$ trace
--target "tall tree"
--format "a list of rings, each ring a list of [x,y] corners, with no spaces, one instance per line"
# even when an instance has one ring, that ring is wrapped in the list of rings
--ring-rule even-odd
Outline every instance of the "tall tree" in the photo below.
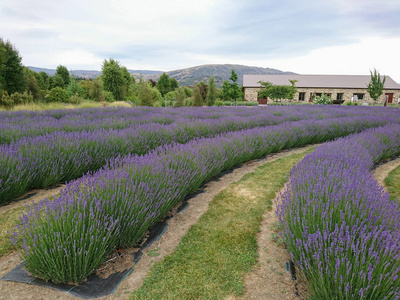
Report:
[[[131,86],[132,85],[134,81],[132,75],[130,74],[125,66],[122,66],[120,69],[120,71],[124,80],[123,92],[124,96],[126,96],[128,95],[128,91]]]
[[[367,90],[371,97],[372,98],[376,101],[383,92],[384,86],[386,80],[386,76],[383,77],[383,80],[381,80],[381,77],[379,71],[378,73],[376,69],[374,69],[374,72],[370,71],[371,75],[371,80],[367,87]]]
[[[213,106],[215,103],[217,96],[217,88],[215,82],[215,77],[213,76],[212,75],[209,79],[208,84],[208,88],[207,92],[206,101],[207,106]]]
[[[177,78],[170,78],[171,90],[172,91],[173,91],[178,88],[179,88],[179,84],[177,80],[175,79]]]
[[[198,86],[194,89],[193,94],[193,106],[203,106],[204,104],[203,98],[201,94],[200,88]]]
[[[138,84],[140,85],[138,97],[138,102],[140,106],[153,106],[156,100],[152,89],[153,89],[150,84],[144,81],[143,81]]]
[[[122,71],[119,62],[111,58],[108,60],[104,60],[102,67],[102,73],[103,87],[105,91],[110,91],[113,95],[116,100],[124,100],[125,79]]]
[[[206,83],[202,81],[200,81],[197,85],[198,89],[199,87],[200,93],[204,104],[205,102],[206,104],[206,99],[207,95],[208,87]]]
[[[169,92],[171,91],[171,82],[169,77],[168,74],[164,73],[160,76],[160,77],[156,85],[156,88],[159,90],[163,97]]]
[[[64,88],[68,86],[70,82],[70,75],[68,70],[67,67],[60,65],[59,65],[56,70],[56,71],[55,75],[59,75],[63,80],[64,84],[65,85],[61,87]]]
[[[4,90],[10,94],[17,92],[21,93],[25,91],[27,87],[27,75],[22,64],[22,58],[19,53],[17,49],[12,45],[10,41],[5,41],[0,38],[0,89]]]
[[[229,79],[231,82],[229,82],[225,80],[223,83],[222,89],[223,99],[226,100],[232,100],[236,101],[237,100],[241,97],[242,93],[241,89],[240,88],[237,83],[238,77],[237,73],[235,72],[233,68],[232,67],[231,74],[231,75]]]
[[[65,87],[65,83],[61,75],[60,74],[56,74],[52,77],[51,86],[52,89],[56,87],[64,88]]]
[[[99,78],[97,78],[91,82],[91,84],[89,92],[89,98],[92,99],[96,101],[100,101],[102,96],[103,96],[103,87],[101,82]]]
[[[46,90],[50,89],[50,82],[51,76],[49,76],[46,72],[42,71],[38,73],[43,79],[45,88],[43,89]]]
[[[259,81],[259,83],[263,86],[261,90],[259,92],[259,97],[264,98],[270,98],[275,101],[285,99],[293,99],[296,92],[296,88],[295,83],[290,80],[291,84],[292,85],[273,85],[272,83]]]
[[[176,107],[180,107],[184,105],[184,101],[186,97],[186,96],[185,92],[183,88],[177,88],[175,91],[175,101],[176,99],[174,106]]]
[[[27,76],[28,84],[27,88],[28,92],[32,95],[34,100],[36,101],[38,100],[42,100],[43,96],[42,95],[42,91],[40,86],[35,75],[36,73],[38,77],[38,78],[42,79],[42,77],[37,73],[27,68],[25,69]]]

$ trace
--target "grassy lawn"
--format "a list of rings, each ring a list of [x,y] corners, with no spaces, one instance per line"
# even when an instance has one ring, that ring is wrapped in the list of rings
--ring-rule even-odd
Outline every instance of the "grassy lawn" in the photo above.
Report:
[[[400,166],[398,167],[389,173],[388,177],[385,178],[385,184],[388,188],[391,200],[392,199],[393,200],[400,199]]]
[[[59,102],[51,103],[33,103],[17,105],[13,107],[10,111],[33,110],[42,110],[65,109],[88,108],[99,107],[103,107],[103,103],[92,101],[85,101],[79,104],[63,103]],[[127,102],[123,101],[118,101],[114,102],[105,104],[108,106],[113,106],[132,107],[132,105]],[[5,108],[0,106],[0,111],[6,111]]]
[[[21,210],[26,207],[23,206],[21,207],[17,207],[13,209],[9,210],[4,213],[0,215],[0,222],[1,226],[0,233],[0,257],[1,257],[9,253],[13,250],[15,250],[15,248],[13,244],[12,244],[10,240],[10,236],[8,233],[12,228],[18,222],[19,218],[21,215]]]
[[[213,199],[209,206],[208,210],[183,238],[175,251],[153,267],[146,279],[142,287],[131,295],[130,299],[222,299],[230,295],[239,297],[244,291],[244,275],[252,270],[257,261],[257,236],[264,211],[271,209],[272,200],[276,197],[276,192],[282,188],[292,167],[312,149],[305,152],[285,157],[260,167],[253,173],[248,174],[239,181],[230,185]]]
[[[0,215],[0,225],[1,223],[0,232],[0,257],[8,254],[12,251],[16,249],[14,245],[11,243],[10,236],[8,232],[11,231],[14,226],[18,223],[19,219],[22,214],[22,211],[26,211],[26,206],[24,204],[9,210],[1,214]],[[54,196],[49,197],[50,200],[54,199]]]

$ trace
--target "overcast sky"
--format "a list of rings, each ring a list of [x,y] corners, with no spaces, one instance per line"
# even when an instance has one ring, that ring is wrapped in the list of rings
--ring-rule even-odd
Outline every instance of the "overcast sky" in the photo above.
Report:
[[[24,65],[55,69],[60,64],[70,69],[101,70],[103,59],[114,58],[129,69],[140,69],[168,71],[205,64],[222,64],[229,63],[272,68],[304,74],[367,74],[374,68],[400,83],[400,0],[245,0],[157,0],[81,1],[0,0],[0,37],[13,43],[19,51]]]

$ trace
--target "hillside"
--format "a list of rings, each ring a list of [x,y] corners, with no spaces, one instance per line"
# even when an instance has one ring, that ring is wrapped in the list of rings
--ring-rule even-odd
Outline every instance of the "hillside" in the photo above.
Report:
[[[268,68],[256,67],[240,65],[226,64],[215,64],[211,65],[203,65],[189,68],[166,72],[170,77],[176,78],[180,85],[185,86],[191,86],[196,84],[201,81],[207,81],[210,76],[215,76],[216,82],[221,87],[224,80],[228,80],[231,75],[231,69],[233,68],[238,75],[238,84],[242,86],[243,80],[243,75],[246,74],[296,74],[291,72],[284,72],[276,69]],[[155,75],[153,76],[145,76],[153,79],[157,79],[159,75]]]
[[[223,80],[228,80],[231,74],[232,67],[238,75],[238,84],[242,86],[243,74],[296,74],[291,72],[284,72],[276,69],[229,64],[211,64],[209,65],[202,65],[189,68],[170,71],[166,72],[169,76],[174,78],[178,81],[180,86],[192,86],[201,81],[207,82],[210,76],[215,76],[215,80],[218,86],[222,86]],[[137,78],[141,76],[146,80],[150,79],[157,80],[163,72],[162,71],[144,70],[127,70]],[[95,78],[101,75],[101,71],[89,70],[72,70],[69,72],[77,77],[88,78]],[[52,76],[56,73],[56,69],[47,69],[28,66],[32,71],[39,72],[43,71]]]

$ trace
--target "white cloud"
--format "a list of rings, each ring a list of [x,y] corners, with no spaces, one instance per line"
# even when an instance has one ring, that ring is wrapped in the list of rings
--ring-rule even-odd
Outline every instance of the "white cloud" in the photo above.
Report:
[[[369,71],[375,68],[381,73],[392,77],[395,81],[400,82],[400,69],[397,64],[398,50],[400,47],[400,38],[365,37],[360,39],[360,43],[342,46],[329,47],[312,50],[309,54],[287,59],[271,60],[262,64],[274,68],[291,71],[302,74],[339,74],[370,75]]]
[[[374,67],[400,81],[395,65],[400,35],[400,4],[398,0],[330,0],[322,1],[304,0],[300,6],[295,0],[265,0],[232,1],[224,0],[155,0],[151,1],[127,0],[108,1],[104,0],[92,0],[84,1],[72,0],[61,2],[46,0],[3,0],[0,4],[0,37],[11,40],[19,50],[25,65],[53,68],[62,63],[70,69],[87,68],[100,70],[103,59],[113,57],[130,69],[149,69],[170,70],[202,64],[219,63],[235,63],[269,67],[300,73],[368,74],[370,69]]]

